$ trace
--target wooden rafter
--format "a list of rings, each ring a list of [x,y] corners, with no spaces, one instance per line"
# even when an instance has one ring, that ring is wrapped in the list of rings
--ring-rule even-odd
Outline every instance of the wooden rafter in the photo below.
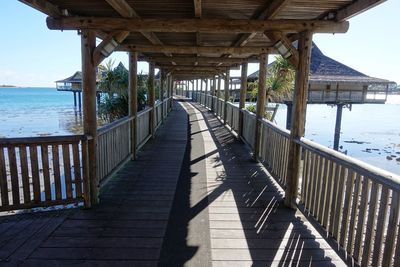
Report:
[[[122,31],[118,32],[112,33],[105,37],[101,43],[97,46],[93,53],[93,61],[96,66],[101,63],[101,61],[105,59],[118,45],[122,43],[129,34],[129,32],[127,31]],[[112,51],[105,51],[105,48],[110,45],[111,43],[111,48],[113,47]],[[115,45],[113,45],[113,42],[115,42]]]
[[[145,53],[162,53],[185,54],[213,54],[217,55],[228,54],[239,56],[257,55],[263,53],[276,53],[275,49],[271,47],[235,47],[213,46],[203,46],[199,47],[195,46],[132,46],[126,45],[117,49],[120,51],[133,51]],[[126,50],[125,46],[129,46]]]
[[[163,57],[147,57],[146,60],[153,61],[159,63],[167,63],[171,61],[172,60],[178,64],[182,64],[187,63],[187,64],[192,63],[196,61],[201,64],[216,64],[220,63],[229,64],[237,64],[245,62],[258,62],[258,58],[256,57],[244,58],[232,58],[210,57],[190,57],[187,56],[183,57],[175,57],[171,58]]]
[[[195,16],[196,18],[200,18],[202,17],[202,13],[201,0],[194,0],[194,10]]]
[[[252,19],[262,20],[273,19],[282,9],[290,0],[275,0],[271,2],[261,11],[261,12],[254,15]],[[237,41],[233,44],[236,46],[243,46],[247,44],[256,34],[254,33],[248,33],[246,34],[241,34]]]
[[[163,32],[176,33],[195,32],[224,33],[248,33],[255,32],[262,33],[266,31],[280,31],[288,33],[293,33],[307,31],[318,33],[346,33],[350,24],[346,21],[342,22],[337,22],[325,20],[267,20],[263,21],[255,20],[240,20],[218,19],[149,19],[127,18],[89,17],[67,17],[57,18],[47,17],[47,25],[49,29],[60,30],[91,29],[99,29],[112,31],[117,30],[125,30],[133,32]]]
[[[284,35],[280,32],[265,32],[265,35],[272,41],[276,43],[276,42],[281,41],[286,48],[290,51],[291,55],[288,59],[291,64],[294,68],[295,69],[297,69],[298,65],[299,55],[297,49],[293,46],[291,41]]]
[[[140,19],[140,17],[136,11],[124,0],[106,0],[122,17],[127,18],[133,18]],[[140,32],[148,41],[154,45],[163,45],[163,44],[156,35],[152,32]],[[168,55],[166,56],[170,56],[172,55]]]
[[[349,5],[337,11],[336,16],[336,20],[339,21],[343,21],[348,19],[373,7],[382,3],[386,1],[387,0],[355,0]]]

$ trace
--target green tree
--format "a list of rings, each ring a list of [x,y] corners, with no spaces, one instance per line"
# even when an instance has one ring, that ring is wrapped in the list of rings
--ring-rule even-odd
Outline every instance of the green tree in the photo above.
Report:
[[[277,102],[281,102],[291,94],[293,90],[294,80],[295,76],[295,72],[288,60],[280,56],[277,56],[275,61],[271,64],[272,66],[268,69],[268,73],[266,81],[266,105],[272,101]],[[249,83],[249,89],[251,90],[252,102],[258,93],[259,84],[259,80]],[[265,116],[267,119],[271,119],[272,115],[266,112]],[[251,111],[256,109],[250,106]]]
[[[121,63],[115,68],[113,68],[114,62],[110,60],[105,63],[107,64],[99,66],[100,74],[99,88],[108,94],[103,99],[99,106],[99,114],[102,119],[108,122],[110,122],[128,115],[129,111],[129,98],[128,94],[129,80],[129,72]],[[138,74],[138,110],[144,109],[146,103],[147,87],[147,75]]]

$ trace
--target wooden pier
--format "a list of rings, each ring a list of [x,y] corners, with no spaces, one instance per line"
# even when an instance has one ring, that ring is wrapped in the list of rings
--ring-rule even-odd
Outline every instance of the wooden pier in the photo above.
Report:
[[[146,144],[136,160],[125,165],[107,184],[101,191],[99,205],[89,210],[78,209],[31,214],[12,215],[0,218],[1,242],[0,264],[30,266],[62,266],[76,264],[82,265],[121,266],[176,266],[185,264],[189,266],[257,266],[294,264],[323,266],[327,264],[344,265],[343,261],[308,221],[301,212],[285,208],[282,201],[283,191],[261,164],[251,160],[251,153],[218,119],[202,106],[181,102],[174,105],[174,109],[158,132],[157,137]]]

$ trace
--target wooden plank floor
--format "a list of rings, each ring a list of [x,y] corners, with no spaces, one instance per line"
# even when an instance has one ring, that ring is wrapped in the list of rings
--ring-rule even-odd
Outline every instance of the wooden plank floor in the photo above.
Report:
[[[174,103],[174,109],[157,135],[156,139],[150,141],[143,149],[137,161],[128,163],[101,191],[101,204],[89,210],[77,209],[0,217],[0,266],[10,266],[82,266],[259,266],[280,265],[345,265],[323,239],[299,212],[282,207],[282,193],[277,185],[270,179],[262,166],[252,161],[248,150],[209,112],[198,104]]]

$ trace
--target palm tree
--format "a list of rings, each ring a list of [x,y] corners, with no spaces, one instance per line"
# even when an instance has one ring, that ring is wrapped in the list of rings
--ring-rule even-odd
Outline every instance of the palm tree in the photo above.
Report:
[[[284,99],[288,97],[293,90],[294,80],[295,76],[295,72],[288,60],[281,56],[277,56],[271,66],[268,70],[268,75],[266,81],[266,105],[272,101],[276,102],[280,102]],[[249,83],[249,90],[250,88],[253,101],[258,92],[259,80]],[[266,111],[265,117],[273,121],[273,114],[268,114]],[[249,108],[254,109],[254,106]]]

